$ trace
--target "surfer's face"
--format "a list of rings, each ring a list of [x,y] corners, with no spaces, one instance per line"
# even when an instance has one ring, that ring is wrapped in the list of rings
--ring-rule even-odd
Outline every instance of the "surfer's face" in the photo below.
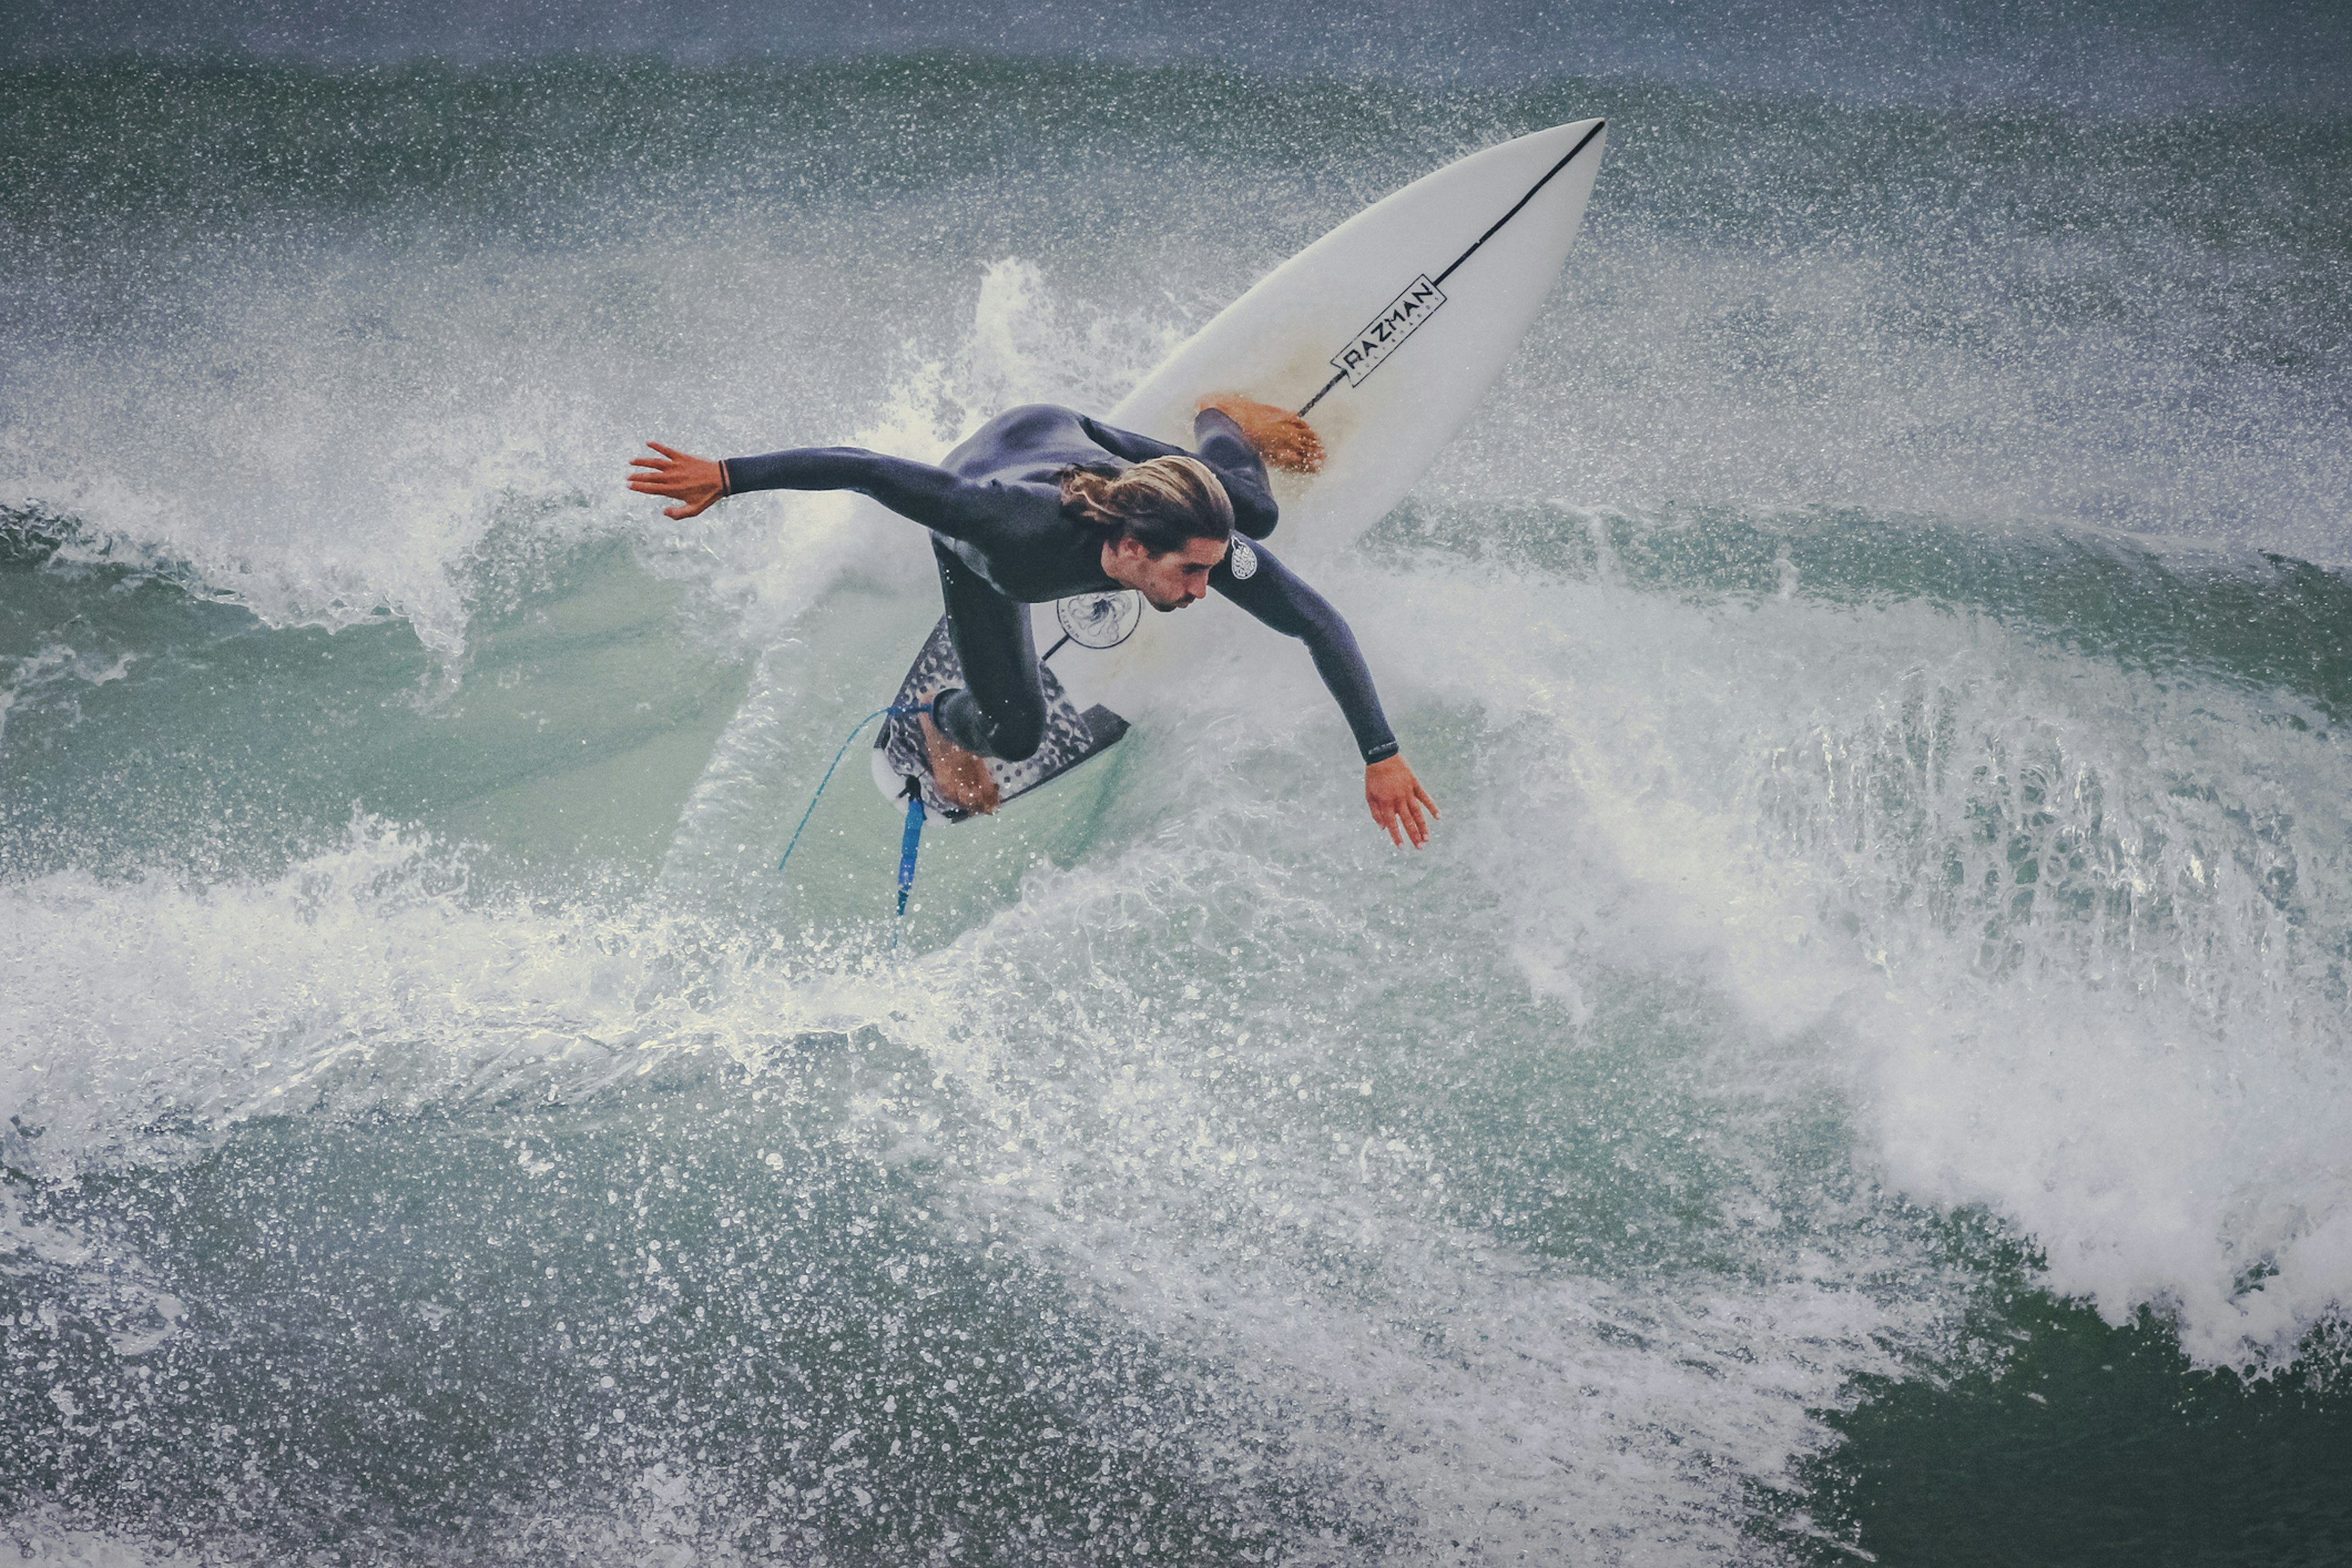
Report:
[[[1209,572],[1224,557],[1229,545],[1222,540],[1193,539],[1179,550],[1155,555],[1134,539],[1123,539],[1104,549],[1104,568],[1112,580],[1140,592],[1153,607],[1163,612],[1180,609],[1206,595]]]

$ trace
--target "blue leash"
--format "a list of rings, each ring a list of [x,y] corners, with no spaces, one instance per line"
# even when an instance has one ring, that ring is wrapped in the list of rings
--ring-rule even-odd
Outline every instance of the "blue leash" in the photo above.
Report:
[[[897,914],[903,917],[906,911],[910,889],[915,877],[918,853],[927,809],[919,791],[909,795],[901,849],[901,858],[898,875]]]
[[[777,865],[780,872],[787,864],[836,768],[867,725],[881,718],[913,715],[931,711],[930,702],[904,706],[891,706],[871,712],[852,730],[829,766]],[[921,833],[926,812],[919,791],[909,796],[898,880],[897,914],[904,916],[914,876]]]

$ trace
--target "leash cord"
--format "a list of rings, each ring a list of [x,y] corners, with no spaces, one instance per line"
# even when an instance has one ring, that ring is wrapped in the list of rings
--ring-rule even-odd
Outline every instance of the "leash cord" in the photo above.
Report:
[[[925,702],[908,706],[891,706],[874,711],[859,721],[842,744],[825,773],[777,865],[777,870],[782,871],[789,860],[835,772],[851,746],[872,722],[878,719],[930,712],[931,703]]]

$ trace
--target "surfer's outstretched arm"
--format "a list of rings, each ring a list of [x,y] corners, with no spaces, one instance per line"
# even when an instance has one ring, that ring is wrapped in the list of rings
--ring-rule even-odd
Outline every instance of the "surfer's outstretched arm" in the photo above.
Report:
[[[1339,705],[1366,763],[1366,800],[1375,820],[1398,843],[1425,844],[1428,822],[1438,815],[1435,804],[1404,762],[1352,631],[1336,609],[1264,547],[1237,544],[1234,552],[1210,574],[1210,584],[1269,627],[1306,642],[1319,675]],[[1235,571],[1237,556],[1247,568],[1246,574]]]
[[[658,457],[635,458],[629,486],[635,491],[675,499],[681,504],[665,509],[665,515],[680,520],[697,515],[725,496],[762,489],[847,489],[861,493],[944,536],[961,540],[1012,522],[1050,521],[1061,506],[1058,492],[1050,486],[971,480],[930,465],[853,447],[801,448],[715,461],[648,442]]]

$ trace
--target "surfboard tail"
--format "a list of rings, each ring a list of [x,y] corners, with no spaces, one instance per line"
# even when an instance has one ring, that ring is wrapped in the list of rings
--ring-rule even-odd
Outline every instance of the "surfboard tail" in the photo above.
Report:
[[[1045,737],[1034,755],[1017,763],[991,760],[989,764],[998,782],[1000,805],[1015,800],[1056,779],[1109,748],[1129,731],[1129,721],[1101,703],[1079,712],[1048,666],[1039,667],[1047,701],[1048,720]],[[952,826],[976,816],[941,796],[930,773],[929,748],[918,720],[901,716],[887,722],[876,739],[873,767],[877,785],[887,797],[903,799],[911,786],[930,816]],[[961,684],[962,676],[943,616],[916,658],[899,689],[896,706],[908,709],[935,690]]]

